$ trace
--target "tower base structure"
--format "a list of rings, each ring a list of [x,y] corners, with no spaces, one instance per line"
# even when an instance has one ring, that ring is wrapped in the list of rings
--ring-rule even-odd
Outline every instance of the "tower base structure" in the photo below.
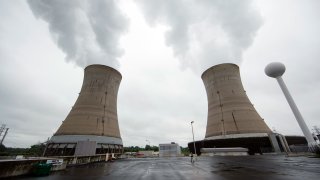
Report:
[[[239,147],[248,149],[248,153],[249,155],[270,153],[274,153],[278,154],[294,152],[308,152],[308,147],[306,139],[304,136],[286,136],[276,133],[257,133],[255,134],[234,134],[231,136],[218,136],[207,138],[203,140],[195,142],[196,146],[196,151],[198,155],[201,155],[201,148],[237,148]],[[194,147],[193,142],[189,142],[188,145],[190,152],[194,153]]]
[[[44,156],[89,156],[99,154],[107,154],[105,153],[113,154],[111,153],[118,154],[123,154],[123,147],[122,140],[119,138],[102,136],[88,135],[60,135],[58,136],[53,136],[49,141],[46,148]]]

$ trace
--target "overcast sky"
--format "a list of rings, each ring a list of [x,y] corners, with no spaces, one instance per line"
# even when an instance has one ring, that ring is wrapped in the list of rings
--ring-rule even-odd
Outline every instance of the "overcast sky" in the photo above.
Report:
[[[320,67],[320,1],[314,0],[225,1],[221,0],[174,0],[96,1],[60,1],[56,0],[46,1],[12,1],[0,0],[0,122],[10,128],[4,144],[9,147],[28,147],[33,144],[44,141],[55,133],[75,103],[82,84],[84,66],[95,63],[104,64],[118,69],[123,77],[118,94],[118,119],[124,146],[144,146],[148,143],[155,145],[161,143],[176,142],[183,146],[192,140],[190,121],[194,121],[195,140],[204,139],[207,119],[207,99],[205,89],[201,79],[202,72],[213,65],[232,62],[239,65],[243,84],[249,98],[269,127],[284,135],[303,135],[275,79],[269,78],[264,73],[265,66],[270,62],[279,61],[285,64],[287,69],[283,77],[305,120],[311,130],[315,125],[320,126],[320,75],[319,71]]]

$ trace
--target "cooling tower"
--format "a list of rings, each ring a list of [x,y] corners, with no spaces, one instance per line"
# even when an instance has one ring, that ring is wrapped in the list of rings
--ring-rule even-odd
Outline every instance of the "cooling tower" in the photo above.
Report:
[[[227,63],[225,64],[220,64],[207,69],[202,75],[202,79],[207,93],[208,107],[208,113],[205,139],[200,141],[195,141],[196,151],[199,154],[202,148],[236,148],[240,147],[248,149],[248,154],[252,155],[256,153],[262,154],[272,152],[280,153],[286,151],[286,152],[290,151],[286,138],[280,134],[272,132],[257,112],[247,96],[242,84],[240,76],[239,67],[234,64]],[[193,143],[189,141],[188,146],[191,152],[195,152]]]
[[[121,153],[123,148],[119,129],[117,113],[117,96],[118,90],[122,76],[118,71],[110,67],[102,65],[90,65],[85,68],[83,84],[78,98],[67,117],[54,135],[49,141],[45,155],[50,156],[73,155],[90,155],[106,153]]]
[[[216,136],[236,135],[237,136],[254,136],[258,133],[270,133],[271,131],[262,118],[258,114],[248,98],[242,84],[238,66],[234,64],[222,64],[211,67],[202,74],[202,79],[206,88],[208,103],[208,113],[207,126],[205,138],[212,138]]]

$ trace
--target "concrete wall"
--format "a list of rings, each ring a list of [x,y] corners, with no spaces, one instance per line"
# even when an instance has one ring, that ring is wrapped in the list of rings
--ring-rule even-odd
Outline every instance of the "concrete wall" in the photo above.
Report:
[[[94,141],[79,141],[77,144],[75,151],[75,156],[90,156],[95,155],[96,151],[96,142]]]
[[[113,155],[111,154],[99,154],[101,155],[85,156],[67,156],[63,157],[64,161],[65,163],[66,161],[67,166],[78,165],[82,164],[86,164],[94,162],[108,161]]]
[[[46,163],[48,159],[49,160],[52,160],[52,158],[42,158],[38,159],[16,159],[4,160],[0,160],[0,178],[11,177],[28,174],[32,173],[33,167],[35,165],[39,163]],[[52,166],[51,171],[53,171],[62,170],[66,168],[66,162],[65,162],[62,164]]]
[[[0,160],[0,178],[11,177],[22,175],[24,175],[32,173],[33,166],[36,164],[41,163],[46,163],[48,159],[49,160],[56,160],[56,158],[43,158],[39,159],[23,159],[15,160],[17,159],[5,160]],[[51,169],[51,171],[53,171],[62,170],[66,168],[66,166],[71,166],[85,164],[96,162],[107,161],[116,156],[115,154],[98,154],[100,155],[86,156],[70,156],[60,157],[57,159],[63,159],[63,163],[59,165],[53,165]]]
[[[4,161],[0,161],[0,178],[15,176],[26,174],[31,172],[33,165],[34,165],[40,162],[44,162],[47,160],[18,160],[20,161],[14,160],[8,160]]]

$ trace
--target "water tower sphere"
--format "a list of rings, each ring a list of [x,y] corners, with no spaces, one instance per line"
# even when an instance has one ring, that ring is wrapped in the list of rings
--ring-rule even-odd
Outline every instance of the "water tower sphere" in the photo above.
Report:
[[[283,75],[286,69],[284,64],[283,64],[279,62],[273,62],[269,64],[265,67],[265,71],[266,75],[270,76],[271,77],[275,78],[279,77]]]

